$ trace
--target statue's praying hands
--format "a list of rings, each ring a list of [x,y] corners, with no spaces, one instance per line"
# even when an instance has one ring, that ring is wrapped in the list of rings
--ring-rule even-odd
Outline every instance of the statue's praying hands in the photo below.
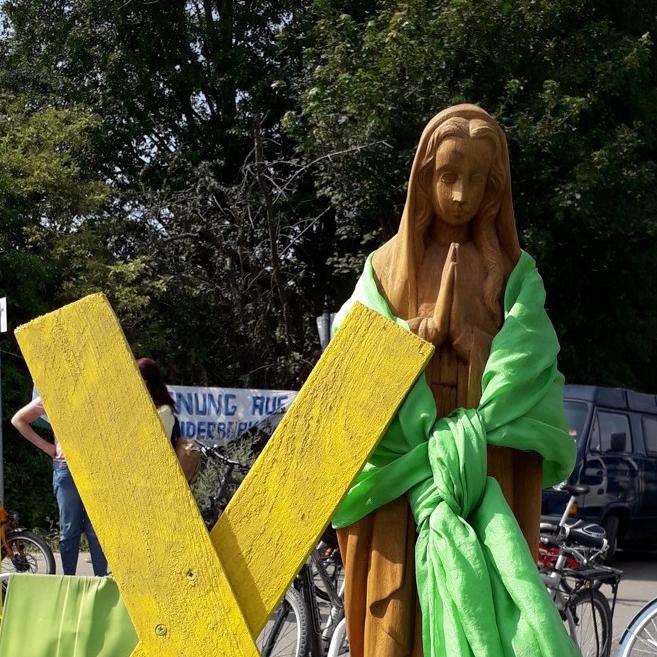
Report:
[[[450,335],[452,331],[451,318],[453,310],[455,291],[455,281],[457,273],[459,243],[452,243],[443,267],[440,281],[438,294],[432,317],[418,317],[408,320],[409,328],[420,337],[436,346],[440,346]],[[454,311],[456,316],[460,316],[461,312],[458,308]]]

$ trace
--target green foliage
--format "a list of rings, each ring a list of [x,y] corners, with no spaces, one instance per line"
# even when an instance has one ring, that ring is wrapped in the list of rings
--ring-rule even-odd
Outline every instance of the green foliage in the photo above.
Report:
[[[510,146],[516,213],[523,246],[537,257],[548,287],[548,301],[564,347],[561,365],[570,380],[657,389],[657,376],[649,365],[657,356],[657,344],[651,339],[657,329],[657,274],[651,264],[657,254],[655,165],[656,59],[653,43],[656,25],[652,2],[636,1],[622,5],[589,1],[478,2],[467,0],[444,3],[415,0],[411,2],[371,2],[368,11],[349,12],[344,2],[319,2],[312,48],[307,51],[313,70],[294,126],[307,151],[318,155],[336,146],[375,141],[381,145],[352,159],[323,165],[316,184],[338,210],[338,240],[333,257],[337,267],[354,277],[365,253],[395,230],[404,202],[404,188],[420,130],[431,116],[444,107],[464,101],[478,103],[495,115],[504,127]]]
[[[44,241],[44,235],[56,236],[62,247],[79,229],[84,216],[100,207],[106,196],[106,184],[86,176],[82,169],[82,162],[96,121],[89,113],[72,109],[45,108],[34,112],[25,96],[1,93],[0,98],[0,296],[7,296],[9,324],[13,327],[51,309],[63,284],[62,273]],[[16,434],[7,419],[31,397],[31,385],[12,335],[0,338],[2,354],[2,405],[6,502],[8,507],[18,512],[27,524],[50,525],[58,517],[51,487],[51,470],[48,459]]]
[[[325,220],[294,144],[280,132],[279,119],[295,105],[308,8],[287,2],[239,3],[209,0],[199,3],[56,2],[17,0],[5,5],[5,16],[12,29],[5,43],[0,84],[9,93],[29,95],[35,108],[63,107],[73,112],[83,108],[93,118],[83,159],[90,177],[106,181],[111,192],[102,208],[87,213],[73,232],[36,230],[30,238],[55,261],[60,278],[52,305],[98,290],[105,292],[117,311],[136,352],[160,358],[173,379],[190,383],[281,386],[298,384],[308,370],[307,352],[318,345],[308,318],[317,313],[323,300],[313,293],[319,277],[326,284],[325,256],[321,250]],[[255,175],[254,137],[259,137],[263,173]]]
[[[6,505],[8,509],[18,512],[21,522],[28,527],[37,527],[48,530],[58,519],[58,510],[52,487],[52,466],[47,456],[12,432],[6,435],[4,448],[6,457],[5,464],[5,488],[7,492]]]
[[[537,258],[548,289],[549,309],[563,344],[561,366],[569,380],[656,390],[657,329],[656,114],[656,17],[652,0],[495,0],[483,3],[472,0],[317,0],[249,3],[223,0],[166,3],[83,0],[14,0],[2,4],[0,43],[0,294],[8,294],[13,326],[89,292],[104,291],[115,308],[136,354],[157,357],[175,383],[297,388],[319,354],[314,319],[328,301],[335,308],[349,295],[366,255],[397,230],[414,150],[424,124],[440,109],[459,102],[478,102],[503,125],[510,145],[516,216],[523,246]],[[23,499],[33,520],[46,528],[53,512],[47,464],[5,424],[9,499]],[[30,381],[12,337],[2,338],[4,418],[29,399]]]
[[[80,159],[88,145],[88,135],[96,124],[94,118],[84,113],[49,108],[32,114],[26,107],[29,101],[19,98],[7,102],[0,101],[0,203],[3,211],[37,222],[44,219],[64,227],[78,215],[84,215],[96,209],[104,199],[106,190],[103,184],[94,180],[85,180],[80,170]]]

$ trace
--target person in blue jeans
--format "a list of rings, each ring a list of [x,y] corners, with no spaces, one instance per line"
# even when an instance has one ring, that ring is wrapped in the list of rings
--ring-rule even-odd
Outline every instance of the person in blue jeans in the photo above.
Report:
[[[64,574],[74,576],[76,572],[82,533],[86,535],[89,546],[94,574],[98,576],[105,576],[108,572],[108,565],[100,544],[78,492],[58,441],[53,444],[45,440],[31,427],[32,423],[45,413],[40,397],[36,397],[13,416],[12,423],[21,435],[53,459],[53,487],[59,509],[60,541],[60,552]]]

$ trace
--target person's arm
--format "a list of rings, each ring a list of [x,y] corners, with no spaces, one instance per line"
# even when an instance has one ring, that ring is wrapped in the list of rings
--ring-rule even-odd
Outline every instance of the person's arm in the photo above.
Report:
[[[11,423],[18,430],[21,435],[51,457],[55,458],[56,449],[54,444],[50,443],[44,439],[30,426],[32,422],[36,421],[43,412],[43,409],[40,398],[37,397],[28,404],[20,409],[12,418]]]

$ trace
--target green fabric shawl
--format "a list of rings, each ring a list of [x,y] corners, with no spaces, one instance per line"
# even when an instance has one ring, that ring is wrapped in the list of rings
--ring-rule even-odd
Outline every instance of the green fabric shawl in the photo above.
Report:
[[[433,395],[423,375],[412,388],[386,434],[343,501],[333,521],[336,528],[350,525],[379,507],[407,493],[418,530],[416,549],[416,579],[422,612],[424,657],[568,657],[578,655],[540,578],[529,549],[496,481],[487,476],[487,444],[537,451],[543,456],[543,484],[549,485],[567,478],[575,462],[575,446],[567,431],[562,406],[563,377],[557,369],[558,340],[544,309],[545,290],[532,258],[523,252],[507,283],[504,301],[505,320],[494,340],[482,379],[482,398],[478,409],[458,409],[447,417],[438,419]],[[339,312],[334,326],[338,327],[351,305],[357,300],[403,326],[407,323],[393,315],[377,287],[370,256],[352,297]]]

